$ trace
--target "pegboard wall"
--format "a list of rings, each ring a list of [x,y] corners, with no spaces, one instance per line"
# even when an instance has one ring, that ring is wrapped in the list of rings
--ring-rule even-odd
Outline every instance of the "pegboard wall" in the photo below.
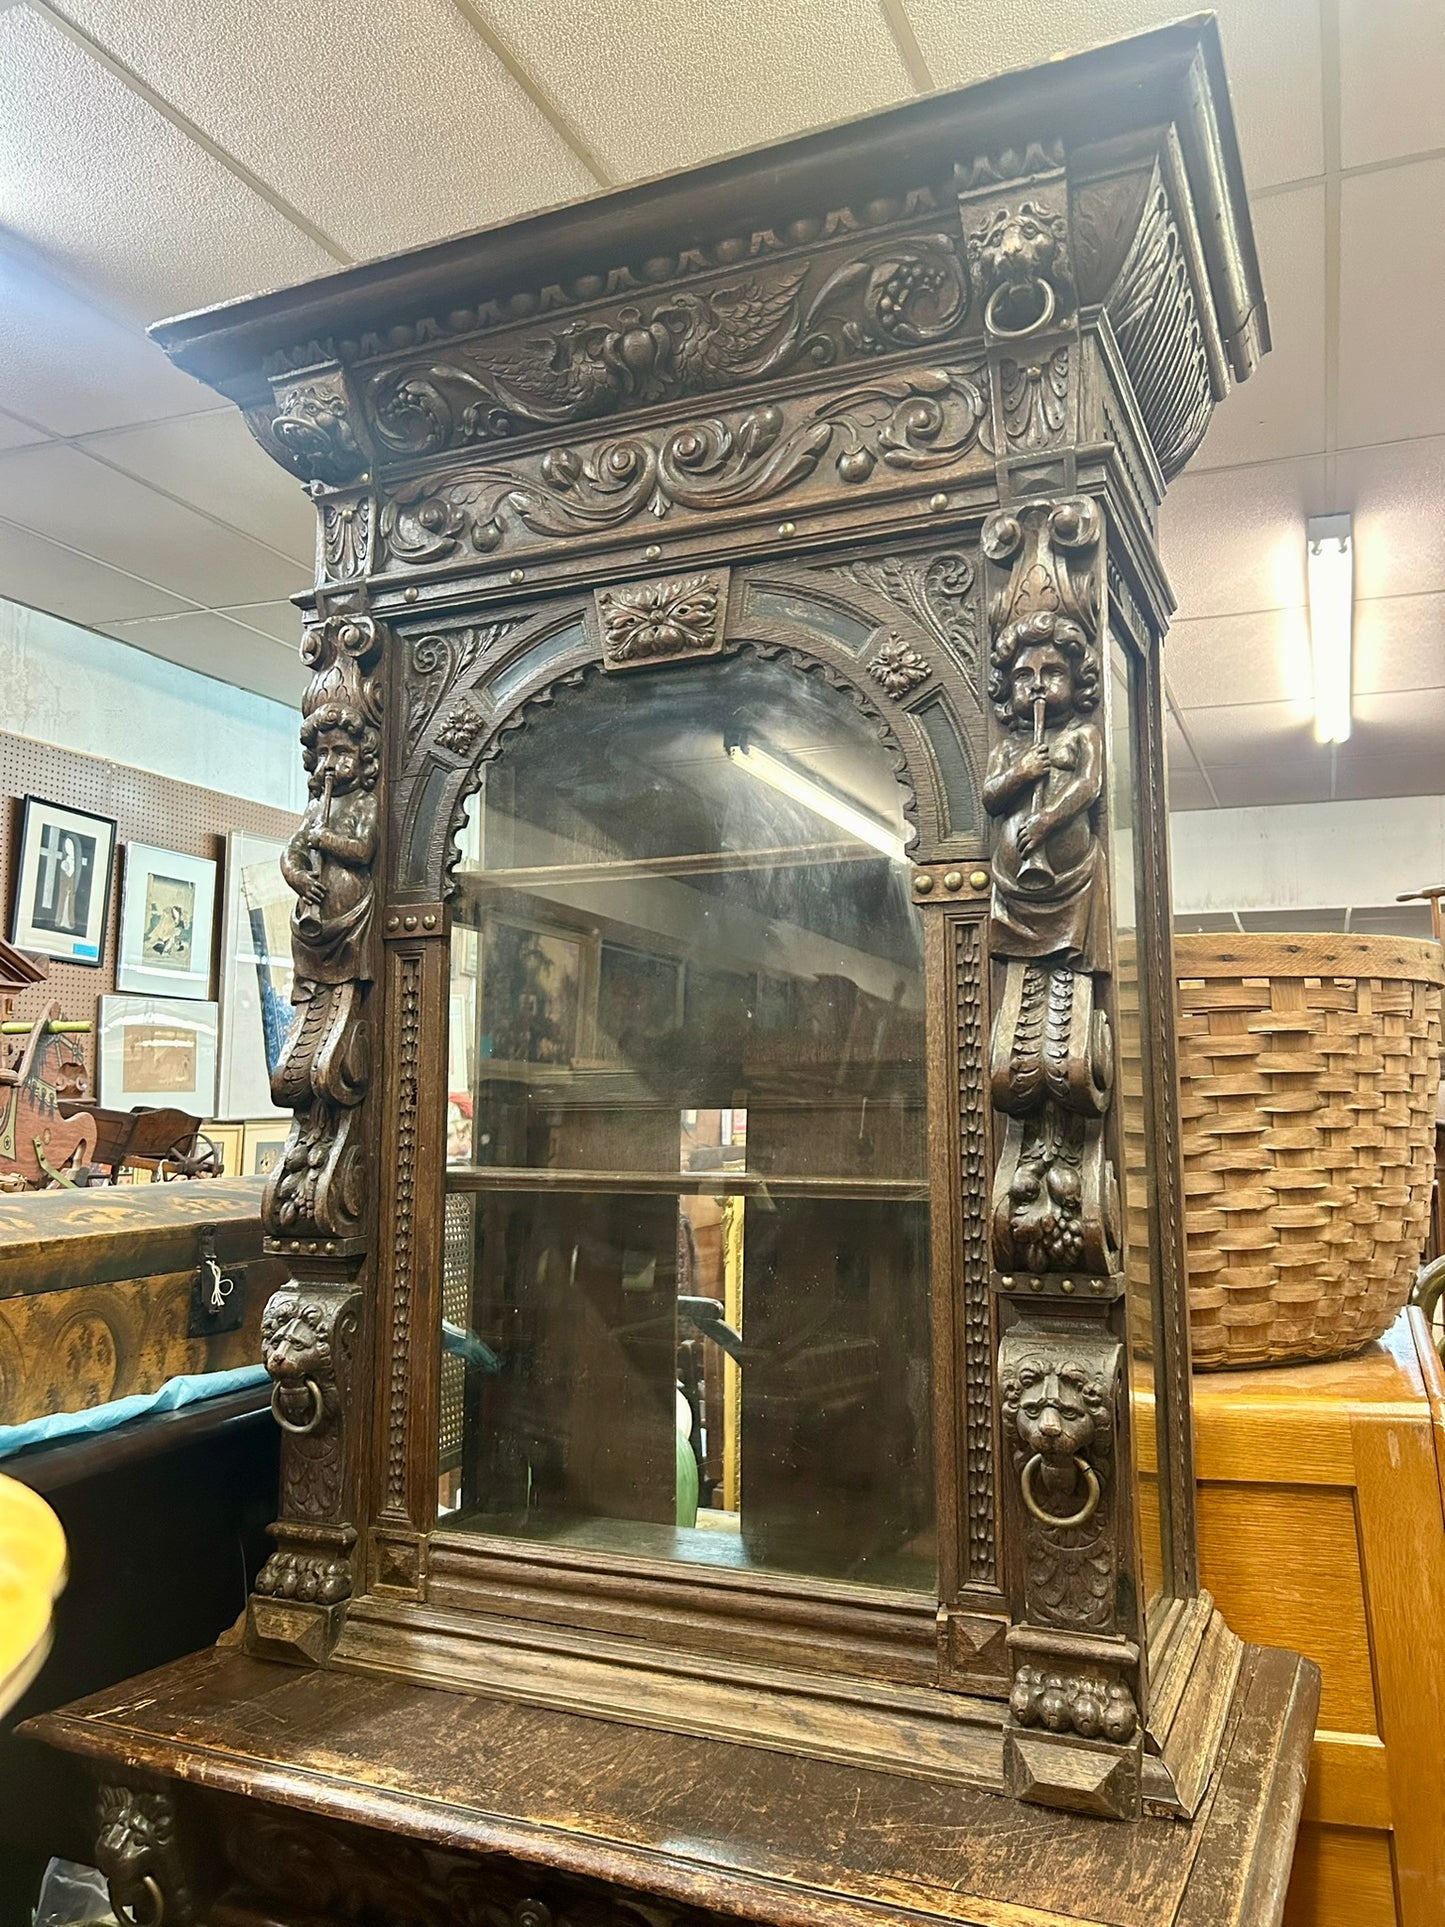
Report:
[[[15,998],[13,1017],[30,1021],[58,1002],[65,1018],[97,1020],[97,998],[115,990],[124,846],[132,841],[217,861],[218,882],[211,967],[211,995],[215,996],[223,914],[225,838],[232,829],[284,839],[296,825],[291,813],[172,780],[150,772],[76,754],[49,744],[0,733],[0,874],[5,880],[4,933],[10,934],[24,796],[30,796],[115,819],[117,832],[105,945],[99,968],[50,959],[48,980]],[[92,1095],[98,1094],[94,1031],[74,1040],[84,1048]]]

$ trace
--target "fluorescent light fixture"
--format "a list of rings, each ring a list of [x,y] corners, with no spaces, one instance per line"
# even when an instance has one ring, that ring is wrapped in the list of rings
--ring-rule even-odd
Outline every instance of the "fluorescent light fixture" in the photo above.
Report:
[[[905,860],[905,844],[902,838],[874,818],[843,800],[769,753],[749,744],[731,743],[726,746],[728,756],[735,765],[837,826],[856,839],[867,843],[895,861]]]
[[[1322,744],[1344,743],[1351,734],[1353,595],[1353,543],[1351,515],[1346,513],[1310,518],[1307,522],[1307,573],[1314,694],[1316,740]]]

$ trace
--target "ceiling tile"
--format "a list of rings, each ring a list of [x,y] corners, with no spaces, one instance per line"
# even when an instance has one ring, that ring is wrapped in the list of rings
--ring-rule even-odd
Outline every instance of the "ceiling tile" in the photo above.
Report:
[[[143,485],[95,462],[73,446],[54,444],[0,457],[0,496],[15,521],[118,567],[128,569],[190,601],[208,606],[277,599],[309,585],[309,572]]]
[[[120,572],[8,522],[0,521],[0,585],[6,598],[81,624],[98,627],[111,620],[160,614],[184,608],[183,601],[160,588]]]
[[[1180,706],[1290,702],[1308,707],[1313,700],[1307,613],[1303,609],[1274,610],[1173,622],[1165,639],[1164,670],[1174,698]]]
[[[1353,685],[1356,696],[1402,690],[1421,690],[1445,685],[1445,594],[1437,593],[1358,601],[1355,610]],[[1440,788],[1445,791],[1445,742],[1442,742]]]
[[[211,612],[201,611],[153,620],[109,625],[105,633],[146,651],[220,680],[298,707],[308,674],[297,659],[268,641]]]
[[[1213,778],[1221,768],[1250,763],[1257,759],[1311,755],[1319,748],[1313,741],[1308,717],[1302,717],[1294,704],[1266,702],[1260,703],[1196,707],[1185,710],[1185,720],[1198,760]],[[1327,761],[1327,751],[1318,752]]]
[[[1439,218],[1445,192],[1445,157],[1346,179],[1341,182],[1340,243],[1339,445],[1343,447],[1445,433],[1445,384],[1440,377],[1439,314],[1445,295],[1445,225]]]
[[[361,258],[397,250],[587,193],[597,183],[450,0],[355,0],[310,8],[303,19],[274,0],[174,0],[167,7],[137,6],[134,0],[66,0],[67,14],[327,234]],[[545,44],[545,70],[562,57],[562,42]],[[578,63],[590,67],[593,51],[576,43]],[[356,111],[366,102],[385,103],[376,111]]]
[[[316,510],[300,483],[280,468],[253,440],[238,409],[225,407],[215,412],[81,440],[77,445],[108,464],[174,495],[288,556],[309,571],[313,562]]]
[[[22,4],[0,13],[0,223],[142,321],[305,278],[335,266],[336,261],[224,166],[68,39]],[[249,98],[254,90],[241,67],[227,82]]]
[[[1213,796],[1204,779],[1197,771],[1176,770],[1171,762],[1168,778],[1168,808],[1172,811],[1200,810],[1213,807]]]
[[[1220,23],[1243,156],[1250,185],[1260,186],[1312,177],[1323,172],[1322,88],[1318,0],[1213,0]],[[960,6],[957,0],[907,0],[908,12],[938,85],[950,85],[1052,58],[1065,49],[1080,49],[1180,17],[1180,0],[1053,0],[1045,7],[1036,0],[994,0],[990,6]]]
[[[1327,753],[1311,754],[1298,761],[1287,755],[1272,752],[1261,755],[1259,761],[1215,768],[1211,765],[1211,777],[1221,807],[1230,808],[1321,802],[1331,799],[1330,771]]]
[[[1236,387],[1216,411],[1194,466],[1200,468],[1315,453],[1325,447],[1325,189],[1318,183],[1258,200],[1252,211],[1267,302],[1273,348],[1250,379]]]
[[[1378,797],[1403,796],[1437,796],[1441,790],[1440,754],[1437,746],[1433,750],[1383,756],[1342,757],[1336,771],[1333,795],[1335,800],[1365,800]]]
[[[44,432],[32,424],[21,420],[0,410],[0,449],[18,448],[46,439]]]
[[[1445,458],[1445,439],[1428,438],[1344,452],[1337,459],[1335,501],[1327,506],[1353,511],[1355,519],[1355,591],[1357,600],[1445,591]]]
[[[1344,166],[1356,166],[1445,146],[1445,94],[1440,83],[1445,69],[1445,9],[1435,0],[1339,0],[1341,145]]]
[[[745,0],[718,0],[704,6],[657,6],[653,0],[529,0],[525,7],[488,0],[479,8],[520,58],[544,78],[552,96],[620,180],[650,174],[751,146],[908,97],[914,92],[877,0],[790,0],[788,5],[759,8]]]
[[[1445,687],[1356,695],[1353,704],[1353,726],[1350,740],[1339,748],[1338,757],[1341,768],[1357,760],[1382,760],[1388,757],[1434,756],[1434,779],[1429,787],[1433,793],[1445,788],[1441,781],[1445,759]]]
[[[241,605],[219,609],[218,613],[259,632],[295,651],[299,651],[302,631],[302,619],[300,611],[286,600],[265,603]]]
[[[1179,599],[1180,619],[1302,606],[1305,599],[1305,523],[1307,516],[1325,512],[1325,464],[1317,457],[1227,470],[1188,472],[1171,488],[1160,514],[1160,552]]]
[[[93,308],[35,265],[0,245],[0,404],[58,436],[171,416],[214,405],[214,397],[196,381],[172,367],[162,351],[132,329]]]

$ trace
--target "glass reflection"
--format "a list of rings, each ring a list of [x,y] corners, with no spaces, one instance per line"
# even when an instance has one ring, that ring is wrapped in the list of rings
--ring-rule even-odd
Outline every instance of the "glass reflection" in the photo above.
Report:
[[[888,760],[849,699],[815,678],[747,656],[671,670],[612,675],[564,692],[489,764],[456,897],[449,1049],[448,1201],[439,1523],[445,1528],[925,1590],[934,1587],[922,960],[898,797]]]

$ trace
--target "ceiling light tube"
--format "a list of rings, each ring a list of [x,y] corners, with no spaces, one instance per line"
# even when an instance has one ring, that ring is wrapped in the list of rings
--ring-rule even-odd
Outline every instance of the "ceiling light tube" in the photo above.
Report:
[[[728,755],[734,764],[835,825],[856,839],[867,843],[895,861],[905,860],[905,844],[903,839],[868,814],[854,807],[769,753],[750,744],[731,743],[726,746]]]
[[[1313,673],[1316,740],[1322,744],[1340,744],[1350,738],[1352,718],[1353,544],[1351,515],[1346,513],[1310,518],[1307,522],[1307,579]]]

